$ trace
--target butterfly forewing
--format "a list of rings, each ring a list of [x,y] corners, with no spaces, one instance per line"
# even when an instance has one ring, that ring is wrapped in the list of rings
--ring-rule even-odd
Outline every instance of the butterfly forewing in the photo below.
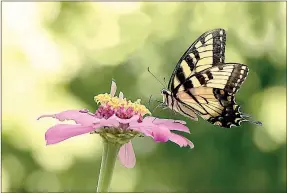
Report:
[[[181,58],[178,63],[174,71],[169,83],[169,89],[173,90],[174,88],[183,89],[177,86],[181,85],[185,88],[193,87],[191,81],[187,81],[186,79],[196,73],[204,70],[221,63],[224,63],[225,59],[225,50],[226,34],[224,29],[216,29],[211,31],[210,31],[203,34],[191,45]]]

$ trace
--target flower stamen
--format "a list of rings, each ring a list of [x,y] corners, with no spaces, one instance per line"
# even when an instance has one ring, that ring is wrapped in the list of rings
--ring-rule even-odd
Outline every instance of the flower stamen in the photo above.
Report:
[[[113,97],[109,94],[105,93],[107,94],[100,94],[94,97],[95,102],[100,105],[96,113],[96,116],[100,118],[106,118],[106,119],[110,117],[114,114],[118,117],[124,119],[128,119],[132,117],[134,115],[140,115],[140,117],[142,117],[147,114],[151,114],[151,113],[144,105],[140,104],[140,99],[139,99],[134,102],[133,102],[129,100],[128,102],[125,98]]]

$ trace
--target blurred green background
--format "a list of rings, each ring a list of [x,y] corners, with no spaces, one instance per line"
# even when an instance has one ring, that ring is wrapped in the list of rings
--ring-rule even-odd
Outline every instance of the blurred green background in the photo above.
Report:
[[[250,69],[249,76],[238,93],[237,100],[244,112],[263,122],[263,127],[245,123],[240,127],[228,129],[220,128],[200,119],[197,123],[169,110],[158,109],[154,112],[154,116],[186,120],[191,131],[191,135],[186,135],[195,145],[195,149],[181,148],[172,143],[155,143],[149,138],[134,139],[133,143],[137,158],[136,168],[126,170],[117,160],[111,191],[150,191],[237,192],[263,191],[268,192],[282,192],[286,187],[286,33],[286,2],[208,2],[127,2],[123,3],[83,2],[42,2],[36,3],[2,2],[3,40],[3,69],[2,162],[2,191],[50,191],[95,191],[97,182],[102,150],[100,136],[87,134],[47,147],[44,138],[45,131],[57,121],[51,119],[35,120],[40,114],[54,113],[68,109],[78,109],[87,108],[94,112],[97,107],[93,99],[96,94],[109,92],[112,78],[116,80],[119,91],[123,91],[126,97],[133,100],[140,98],[145,105],[151,94],[159,100],[162,87],[147,71],[147,66],[161,81],[164,77],[168,80],[177,62],[190,44],[205,31],[220,27],[227,30],[226,61],[247,64]],[[157,104],[153,103],[150,107],[151,111]]]

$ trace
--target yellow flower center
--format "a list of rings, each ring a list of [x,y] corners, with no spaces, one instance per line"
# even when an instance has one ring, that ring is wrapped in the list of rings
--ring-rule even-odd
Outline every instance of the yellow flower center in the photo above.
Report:
[[[107,105],[114,109],[118,109],[118,108],[122,107],[125,109],[132,108],[132,109],[135,113],[139,113],[141,115],[150,114],[151,116],[151,113],[144,105],[140,104],[140,99],[134,102],[128,101],[124,98],[125,99],[121,99],[117,97],[111,97],[111,95],[106,93],[107,94],[100,94],[94,97],[95,102],[98,104],[100,103],[102,105]]]

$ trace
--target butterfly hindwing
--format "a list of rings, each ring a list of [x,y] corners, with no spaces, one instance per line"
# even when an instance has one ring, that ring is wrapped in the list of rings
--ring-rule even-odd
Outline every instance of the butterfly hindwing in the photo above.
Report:
[[[174,104],[173,110],[174,110],[191,119],[195,121],[199,120],[198,119],[197,115],[194,111],[194,109],[190,108],[191,107],[183,103],[178,102]]]
[[[231,93],[221,89],[213,88],[213,91],[214,95],[218,100],[222,108],[221,112],[216,116],[211,116],[206,120],[209,122],[216,125],[224,127],[239,126],[242,121],[246,121],[248,120],[244,119],[243,115],[240,111],[240,106],[236,104],[234,94],[229,94]]]
[[[204,119],[213,124],[218,125],[224,127],[239,126],[242,121],[246,121],[243,115],[239,110],[240,106],[236,104],[234,95],[231,94],[223,89],[202,87],[197,88],[193,88],[186,92],[182,91],[177,94],[177,97],[180,102],[185,104],[189,106],[190,108]]]
[[[182,84],[186,88],[190,88],[190,81],[186,81],[186,79],[194,74],[211,67],[221,63],[224,63],[225,59],[225,52],[226,34],[224,29],[216,29],[207,32],[201,35],[187,50],[183,55],[176,66],[169,83],[168,88],[171,90],[177,89],[178,86]]]

